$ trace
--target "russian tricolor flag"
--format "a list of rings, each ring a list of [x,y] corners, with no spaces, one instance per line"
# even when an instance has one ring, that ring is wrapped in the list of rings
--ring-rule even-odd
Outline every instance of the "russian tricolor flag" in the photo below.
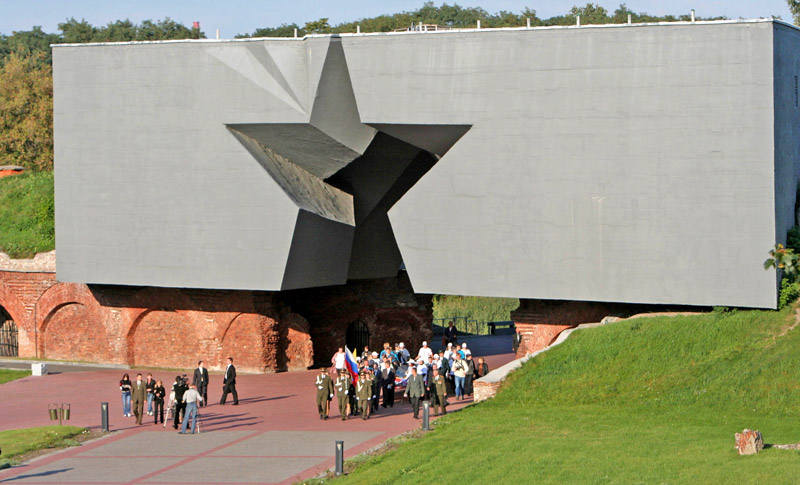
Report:
[[[353,382],[358,382],[358,366],[356,361],[349,349],[345,345],[345,364],[347,368],[351,375]]]

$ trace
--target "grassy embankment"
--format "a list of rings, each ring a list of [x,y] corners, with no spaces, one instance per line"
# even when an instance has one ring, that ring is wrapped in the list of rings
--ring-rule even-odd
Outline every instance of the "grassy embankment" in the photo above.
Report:
[[[2,450],[2,457],[0,457],[0,466],[6,463],[13,464],[19,463],[17,459],[28,453],[46,449],[60,448],[78,445],[79,441],[72,438],[85,433],[85,428],[70,426],[59,426],[55,425],[34,428],[0,431],[0,446]]]
[[[22,370],[0,369],[0,384],[2,384],[21,378],[31,375],[31,371]]]
[[[6,252],[13,258],[29,258],[40,252],[52,251],[55,247],[54,222],[54,192],[52,172],[28,173],[0,179],[0,251]]]
[[[409,440],[393,450],[366,460],[343,480],[357,483],[501,483],[796,483],[800,452],[768,449],[755,456],[739,457],[734,448],[734,434],[745,428],[761,430],[766,443],[798,443],[800,434],[800,325],[796,329],[792,311],[744,311],[687,317],[638,319],[574,333],[565,343],[531,361],[509,377],[497,397],[436,421],[436,429],[422,438]]]

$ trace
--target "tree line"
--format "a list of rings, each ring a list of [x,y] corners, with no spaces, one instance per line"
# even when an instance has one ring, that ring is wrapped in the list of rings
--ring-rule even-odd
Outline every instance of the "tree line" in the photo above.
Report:
[[[575,25],[579,14],[583,25],[598,24],[627,23],[629,14],[633,23],[686,21],[690,20],[690,14],[657,16],[633,12],[624,3],[612,12],[599,4],[588,3],[584,6],[573,6],[566,14],[543,19],[538,17],[535,10],[528,8],[519,13],[502,11],[492,14],[479,7],[463,7],[457,4],[449,5],[445,3],[437,7],[431,0],[416,10],[344,22],[334,26],[330,25],[327,18],[310,21],[301,26],[293,23],[272,27],[257,28],[253,33],[236,35],[237,38],[260,37],[292,37],[296,28],[298,36],[320,33],[353,33],[359,28],[361,32],[389,32],[406,29],[413,24],[432,24],[452,28],[474,28],[479,20],[482,28],[519,27],[526,26],[529,18],[531,26],[546,26]],[[698,18],[698,20],[718,20],[726,17]]]

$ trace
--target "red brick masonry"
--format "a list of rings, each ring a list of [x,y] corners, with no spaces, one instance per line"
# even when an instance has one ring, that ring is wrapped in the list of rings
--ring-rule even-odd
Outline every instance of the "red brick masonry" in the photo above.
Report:
[[[384,340],[415,345],[430,335],[431,307],[429,298],[415,296],[404,273],[397,278],[362,281],[338,287],[302,290],[289,293],[90,285],[58,282],[53,271],[25,271],[16,267],[12,270],[0,269],[0,304],[18,325],[19,356],[159,367],[192,368],[201,357],[211,369],[221,369],[227,356],[233,356],[238,369],[251,372],[274,372],[286,370],[304,370],[313,364],[316,354],[318,363],[326,364],[338,346],[344,346],[348,323],[362,321],[370,331],[370,347],[377,348]]]

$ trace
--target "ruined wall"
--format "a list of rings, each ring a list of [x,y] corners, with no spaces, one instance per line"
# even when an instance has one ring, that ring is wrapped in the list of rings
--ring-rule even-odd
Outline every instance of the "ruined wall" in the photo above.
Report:
[[[233,356],[238,369],[245,372],[271,372],[306,369],[313,364],[315,355],[325,364],[337,346],[343,345],[349,322],[360,320],[369,325],[370,345],[377,346],[384,341],[403,341],[413,347],[431,336],[431,305],[429,297],[415,296],[406,277],[359,281],[348,285],[285,293],[248,291],[184,289],[58,283],[51,263],[34,265],[31,261],[10,260],[15,264],[0,261],[0,303],[19,327],[19,356],[155,367],[192,368],[202,358],[210,369],[222,369],[228,356]]]

